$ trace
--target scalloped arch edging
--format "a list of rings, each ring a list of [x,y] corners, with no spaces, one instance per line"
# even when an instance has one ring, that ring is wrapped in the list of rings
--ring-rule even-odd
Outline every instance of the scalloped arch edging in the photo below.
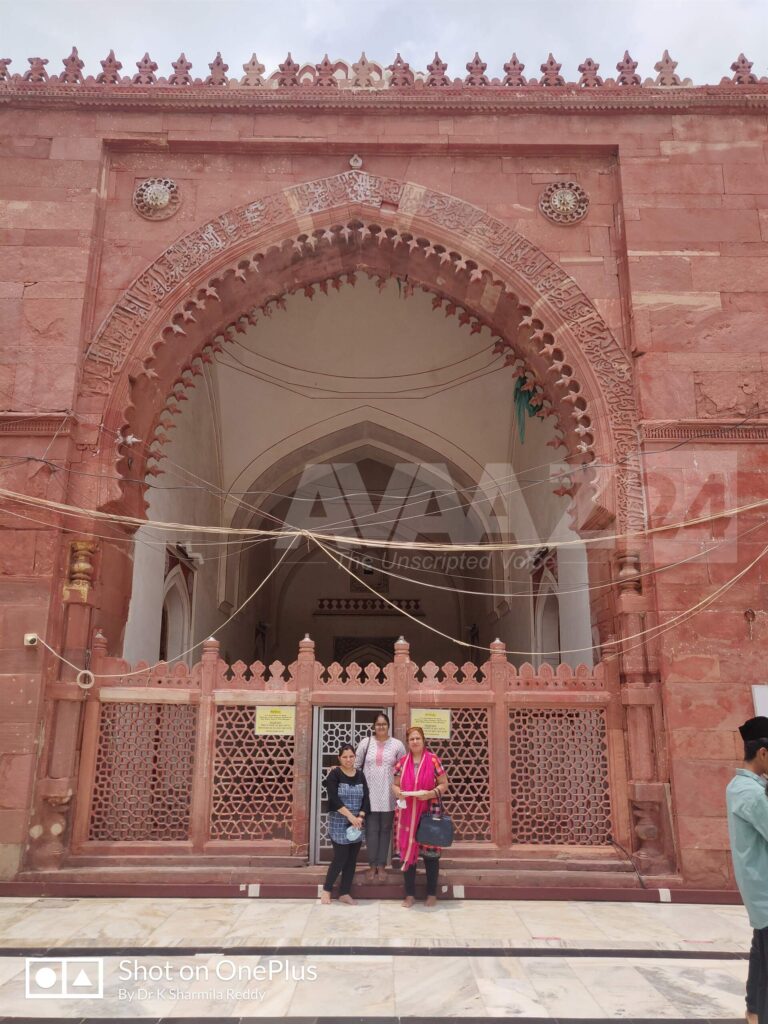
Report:
[[[363,222],[361,232],[378,241],[405,242],[411,251],[446,264],[453,277],[463,275],[466,285],[511,293],[522,306],[523,321],[548,358],[556,346],[577,369],[583,395],[604,420],[609,434],[610,457],[617,463],[617,516],[622,524],[632,529],[643,526],[642,491],[634,463],[637,420],[631,362],[587,296],[560,266],[511,227],[463,200],[415,184],[352,170],[330,178],[299,184],[222,213],[175,242],[138,276],[109,313],[86,354],[80,393],[103,397],[114,421],[117,407],[130,405],[128,366],[151,361],[161,333],[186,334],[180,323],[195,317],[179,307],[202,287],[195,302],[203,309],[207,298],[219,299],[213,284],[229,271],[241,280],[259,267],[260,256],[248,256],[248,249],[275,250],[288,243],[297,253],[314,251],[319,244],[348,241],[356,214],[368,219],[375,210],[378,236]],[[474,309],[492,327],[494,313],[480,297]],[[328,228],[332,213],[344,220],[344,227]]]

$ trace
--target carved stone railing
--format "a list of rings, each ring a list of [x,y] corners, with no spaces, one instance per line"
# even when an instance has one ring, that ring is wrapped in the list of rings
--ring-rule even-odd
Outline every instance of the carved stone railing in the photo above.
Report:
[[[323,690],[342,690],[372,688],[386,688],[391,689],[393,685],[392,664],[387,665],[383,668],[372,662],[363,668],[354,661],[345,667],[336,661],[325,668],[316,662],[316,683]]]
[[[485,689],[489,688],[490,682],[487,670],[489,665],[479,666],[470,662],[465,663],[460,667],[451,661],[439,667],[434,661],[429,661],[420,668],[411,663],[408,675],[409,683],[409,688],[414,690]]]
[[[607,689],[606,672],[604,664],[599,664],[592,668],[580,663],[575,669],[566,664],[559,664],[555,668],[546,663],[535,669],[530,663],[524,663],[518,668],[510,664],[506,668],[507,684],[508,690],[537,691],[598,691]]]
[[[171,665],[161,661],[150,666],[147,662],[138,661],[134,667],[122,659],[108,659],[104,661],[104,675],[98,678],[99,689],[107,691],[112,689],[128,687],[145,687],[172,688],[199,690],[201,683],[201,663],[196,663],[191,669],[187,664],[182,662]]]
[[[194,665],[130,665],[107,655],[105,639],[94,646],[94,686],[84,693],[74,684],[57,684],[56,698],[84,701],[82,754],[71,846],[72,851],[110,854],[194,852],[212,856],[219,852],[272,850],[304,857],[308,850],[312,761],[312,706],[393,708],[393,732],[401,738],[418,709],[442,709],[450,735],[430,737],[429,744],[443,761],[451,781],[449,804],[460,842],[476,853],[491,842],[496,850],[520,844],[605,846],[616,836],[625,846],[631,842],[624,773],[622,708],[615,660],[590,667],[511,665],[500,640],[492,643],[488,661],[416,665],[405,640],[396,641],[393,660],[384,666],[317,662],[313,641],[306,636],[293,663],[222,662],[217,641],[205,641],[202,660]],[[282,731],[256,728],[259,706],[278,710],[292,725]]]
[[[420,598],[392,598],[387,601],[377,597],[345,597],[336,598],[328,597],[318,599],[315,615],[374,615],[378,616],[387,615],[398,615],[400,611],[405,611],[413,615],[422,616]]]

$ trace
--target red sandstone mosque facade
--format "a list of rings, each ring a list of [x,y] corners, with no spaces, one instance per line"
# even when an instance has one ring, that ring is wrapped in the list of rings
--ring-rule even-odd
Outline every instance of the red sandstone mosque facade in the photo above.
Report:
[[[271,74],[253,57],[236,76],[218,54],[200,78],[182,53],[166,78],[147,54],[130,73],[111,52],[93,76],[73,49],[60,72],[38,57],[22,72],[0,59],[1,186],[0,543],[0,875],[5,892],[161,891],[314,894],[325,849],[320,780],[337,741],[365,736],[375,710],[390,709],[396,733],[428,711],[449,777],[457,841],[444,862],[453,895],[574,890],[614,894],[734,890],[722,791],[739,759],[736,726],[753,713],[753,686],[766,684],[765,444],[768,439],[768,83],[742,54],[719,85],[692,85],[666,52],[647,79],[627,53],[609,78],[588,58],[570,82],[552,55],[534,73],[513,56],[496,78],[477,54],[457,78],[437,54],[426,70],[371,61],[284,62]],[[495,546],[484,562],[393,568],[388,540],[449,546],[449,491],[476,517],[467,539]],[[360,559],[339,565],[304,532],[285,550],[267,532],[291,522],[300,501],[310,501],[316,532],[337,537],[356,523]],[[415,464],[433,492],[429,509],[402,482]],[[405,508],[442,521],[407,532]],[[526,558],[509,557],[534,531],[542,543]],[[321,507],[332,479],[345,513]],[[381,494],[412,495],[386,517]],[[328,474],[319,492],[306,489],[318,465]]]

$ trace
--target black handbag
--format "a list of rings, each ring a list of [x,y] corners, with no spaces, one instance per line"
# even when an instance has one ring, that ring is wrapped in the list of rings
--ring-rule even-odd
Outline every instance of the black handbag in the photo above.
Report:
[[[442,800],[438,795],[438,811],[426,811],[420,818],[417,830],[416,839],[420,845],[446,848],[452,846],[454,835],[454,830],[451,817],[444,812]]]

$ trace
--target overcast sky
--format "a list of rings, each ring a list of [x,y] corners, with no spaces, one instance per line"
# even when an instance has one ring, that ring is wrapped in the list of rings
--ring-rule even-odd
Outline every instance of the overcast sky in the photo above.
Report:
[[[643,78],[654,74],[653,65],[666,47],[679,63],[677,72],[697,83],[718,82],[740,51],[745,52],[760,75],[768,75],[768,3],[764,0],[353,0],[129,0],[0,0],[0,56],[13,58],[13,71],[25,70],[27,56],[50,57],[49,72],[59,71],[61,59],[75,44],[86,63],[86,74],[100,71],[99,61],[113,47],[127,74],[146,50],[160,66],[159,74],[170,74],[170,63],[183,50],[194,66],[193,74],[203,76],[218,49],[235,75],[254,50],[270,72],[290,49],[297,62],[318,62],[327,51],[332,58],[356,59],[364,49],[369,59],[389,64],[397,51],[416,68],[424,68],[437,48],[453,75],[464,74],[464,66],[477,48],[491,75],[503,75],[501,68],[513,51],[535,74],[550,50],[561,63],[569,81],[578,77],[576,66],[589,55],[601,64],[601,75],[610,76],[626,48],[637,61]]]

